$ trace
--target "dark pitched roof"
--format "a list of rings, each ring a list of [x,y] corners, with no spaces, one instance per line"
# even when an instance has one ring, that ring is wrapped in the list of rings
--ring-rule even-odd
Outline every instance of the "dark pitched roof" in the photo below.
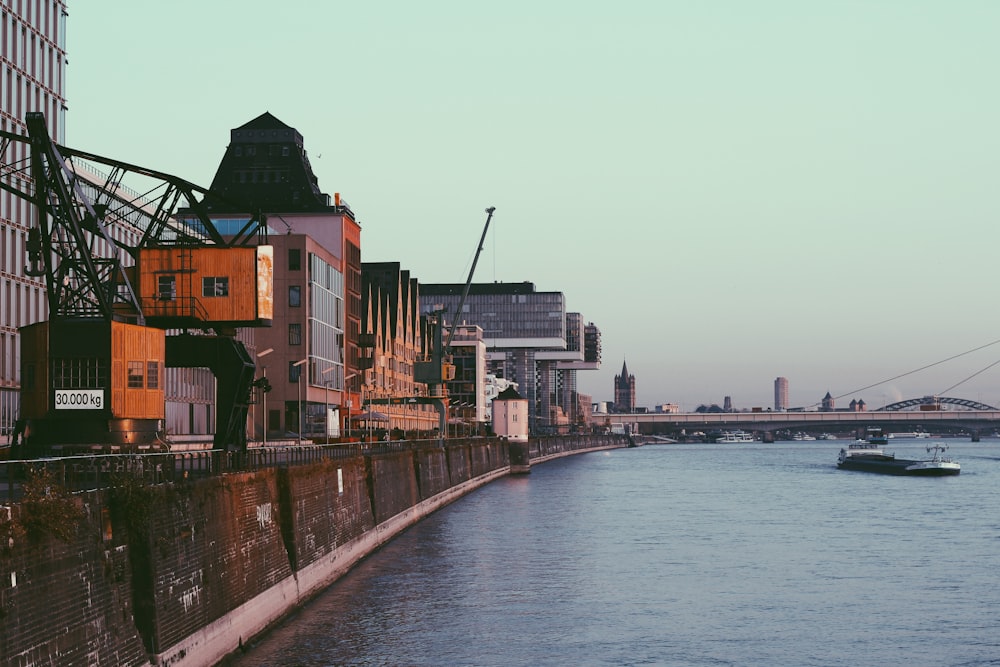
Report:
[[[302,135],[267,111],[252,120],[232,130],[230,143],[213,179],[211,191],[219,197],[208,196],[205,203],[212,213],[258,213],[330,212],[334,210],[329,196],[321,192],[307,155]]]
[[[295,130],[284,123],[274,116],[269,112],[265,112],[256,118],[233,130],[258,130],[285,129]]]
[[[500,392],[494,400],[513,400],[524,399],[516,390],[513,386],[508,386],[504,391]]]

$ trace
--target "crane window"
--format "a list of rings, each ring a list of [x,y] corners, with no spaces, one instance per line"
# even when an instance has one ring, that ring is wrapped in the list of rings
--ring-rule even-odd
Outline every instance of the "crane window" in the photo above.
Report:
[[[228,291],[229,281],[228,277],[203,277],[203,296],[207,297],[218,296],[228,296]]]
[[[146,389],[159,389],[159,381],[160,369],[158,361],[146,361]]]
[[[102,364],[97,358],[55,358],[51,360],[52,378],[52,385],[54,389],[102,388],[105,384],[103,380],[104,374]]]
[[[127,367],[127,387],[130,389],[142,389],[144,386],[144,363],[141,361],[129,361]]]
[[[157,287],[157,295],[159,300],[164,301],[172,301],[176,300],[176,276],[172,275],[163,275],[158,276]]]

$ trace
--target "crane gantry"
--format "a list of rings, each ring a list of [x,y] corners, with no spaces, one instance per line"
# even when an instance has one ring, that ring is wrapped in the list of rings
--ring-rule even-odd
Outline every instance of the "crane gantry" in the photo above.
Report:
[[[21,327],[21,409],[17,432],[26,456],[81,449],[151,449],[164,442],[164,367],[210,367],[217,380],[215,449],[241,450],[246,448],[246,421],[255,366],[243,343],[235,338],[238,327],[269,326],[273,317],[273,255],[263,214],[247,212],[234,234],[223,235],[207,212],[205,201],[218,195],[175,176],[53,143],[41,112],[26,115],[27,136],[0,131],[0,188],[32,203],[33,219],[27,237],[25,274],[45,283],[49,319]],[[148,187],[138,192],[133,186],[139,182]]]

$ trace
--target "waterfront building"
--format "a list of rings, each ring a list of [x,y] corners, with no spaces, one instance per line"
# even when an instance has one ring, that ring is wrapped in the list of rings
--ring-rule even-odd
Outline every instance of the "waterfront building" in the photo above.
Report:
[[[363,406],[357,413],[357,424],[365,434],[384,429],[411,437],[426,437],[440,425],[433,406],[405,400],[427,394],[427,386],[414,380],[414,363],[427,354],[429,341],[420,317],[420,289],[418,281],[397,262],[364,262],[362,266],[362,313],[358,383],[363,401],[398,398],[403,400],[397,404]],[[381,421],[377,414],[385,415],[385,421]]]
[[[217,227],[224,234],[236,234],[249,220],[251,211],[265,214],[269,244],[274,245],[274,316],[272,326],[254,329],[252,349],[273,390],[265,395],[267,410],[251,428],[252,437],[298,435],[309,437],[335,437],[342,434],[350,404],[360,404],[360,395],[351,391],[347,383],[359,374],[359,339],[361,323],[361,273],[360,228],[350,207],[336,193],[333,198],[322,192],[311,167],[301,134],[267,112],[231,131],[230,142],[216,172],[206,204]]]
[[[822,400],[821,407],[821,411],[826,412],[830,412],[835,411],[835,400],[828,391]]]
[[[789,406],[789,388],[788,379],[784,377],[777,377],[774,382],[774,411],[786,411]]]
[[[3,2],[0,10],[0,130],[16,134],[27,134],[25,119],[28,112],[44,112],[50,137],[57,143],[65,143],[66,2],[62,0],[47,0],[43,2]],[[0,432],[0,436],[9,436],[19,413],[20,369],[20,340],[18,328],[47,319],[47,305],[43,277],[28,276],[25,271],[27,234],[34,218],[34,204],[15,196],[10,192],[0,189],[0,273]],[[4,165],[25,165],[29,157],[28,145],[16,142],[5,148],[0,160]],[[3,169],[1,178],[5,184],[23,189],[23,182],[29,175],[24,169]]]
[[[528,412],[529,408],[528,401],[521,397],[514,386],[509,386],[496,397],[493,402],[493,428],[496,436],[517,442],[528,442]]]
[[[488,421],[487,380],[488,373],[486,345],[481,327],[467,324],[457,326],[451,344],[452,362],[455,368],[455,377],[446,383],[449,401],[454,410],[453,418],[457,420],[457,425],[478,433],[482,424]]]
[[[621,374],[614,377],[614,403],[616,411],[622,413],[631,413],[635,412],[636,404],[636,397],[635,376],[628,373],[627,364],[623,360],[623,365]]]
[[[566,312],[564,294],[560,292],[539,292],[531,282],[517,283],[471,283],[461,314],[457,312],[465,284],[421,284],[422,312],[429,315],[442,308],[446,328],[453,320],[462,325],[477,325],[482,329],[489,372],[518,384],[518,393],[529,402],[529,431],[534,434],[568,431],[579,419],[579,397],[577,391],[576,372],[600,367],[600,330],[592,323],[584,327],[582,315]]]

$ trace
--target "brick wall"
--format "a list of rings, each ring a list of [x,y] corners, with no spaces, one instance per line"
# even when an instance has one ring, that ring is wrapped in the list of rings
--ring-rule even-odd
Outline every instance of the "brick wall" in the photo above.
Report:
[[[292,571],[279,525],[280,508],[276,469],[203,480],[190,485],[160,487],[160,497],[153,507],[149,533],[151,547],[149,567],[155,604],[151,642],[152,652],[159,652],[202,628],[291,575]]]
[[[367,458],[370,490],[373,498],[373,511],[376,525],[416,505],[419,501],[413,456],[410,452],[397,452],[388,454],[375,455]]]
[[[332,461],[281,470],[283,495],[291,501],[282,503],[282,526],[291,528],[286,538],[295,568],[299,570],[330,554],[340,547],[360,537],[375,526],[365,478],[365,460],[360,456],[355,459]]]
[[[132,618],[131,574],[128,565],[128,548],[123,541],[104,532],[104,496],[95,492],[77,496],[76,500],[84,511],[84,518],[67,542],[50,534],[32,540],[23,535],[12,540],[5,536],[5,548],[0,548],[0,664],[13,667],[79,665],[147,665],[147,655]],[[9,516],[18,522],[21,507],[0,508],[4,521]]]

